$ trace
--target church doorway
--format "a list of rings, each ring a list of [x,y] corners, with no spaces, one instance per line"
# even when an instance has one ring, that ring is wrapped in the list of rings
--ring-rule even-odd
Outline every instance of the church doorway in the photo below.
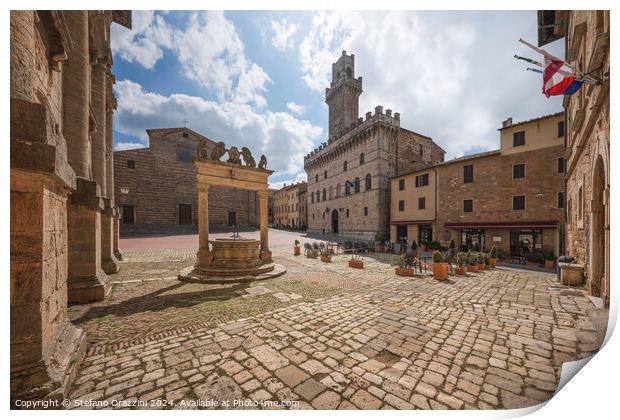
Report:
[[[332,211],[332,233],[338,233],[339,231],[339,216],[337,208]]]

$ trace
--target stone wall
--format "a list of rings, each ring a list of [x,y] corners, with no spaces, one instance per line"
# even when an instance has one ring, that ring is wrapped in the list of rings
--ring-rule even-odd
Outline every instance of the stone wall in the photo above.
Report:
[[[602,298],[605,304],[609,306],[610,286],[610,203],[609,199],[610,187],[610,174],[609,67],[609,42],[610,20],[609,11],[569,11],[567,61],[578,68],[604,79],[600,86],[585,85],[575,94],[567,98],[564,104],[566,109],[567,157],[566,191],[567,207],[566,242],[566,253],[585,265],[584,271],[591,294]]]
[[[209,154],[216,143],[187,128],[148,129],[150,148],[114,152],[115,197],[119,207],[126,205],[135,206],[135,225],[121,224],[121,234],[153,233],[196,232],[198,215],[197,208],[196,171],[193,163],[199,140],[206,141]],[[258,223],[258,201],[254,192],[213,186],[209,190],[209,222],[211,231],[228,229],[228,211],[236,212],[237,225],[241,227],[256,227]],[[191,204],[192,220],[191,226],[179,225],[179,204]],[[134,161],[135,168],[128,168],[128,160]]]

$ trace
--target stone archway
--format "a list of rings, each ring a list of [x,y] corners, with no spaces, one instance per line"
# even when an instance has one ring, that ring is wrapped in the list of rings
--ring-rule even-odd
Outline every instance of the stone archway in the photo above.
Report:
[[[605,282],[607,261],[606,260],[606,237],[605,220],[606,210],[605,193],[606,181],[604,165],[602,157],[598,155],[594,168],[592,182],[591,221],[590,232],[591,243],[590,274],[590,295],[605,298]]]
[[[337,208],[332,211],[332,233],[336,233],[336,235],[339,231],[339,216]]]

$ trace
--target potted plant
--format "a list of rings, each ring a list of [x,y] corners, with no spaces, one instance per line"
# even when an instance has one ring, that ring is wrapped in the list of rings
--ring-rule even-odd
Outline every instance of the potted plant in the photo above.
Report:
[[[439,251],[434,251],[432,255],[432,260],[433,262],[432,267],[433,275],[434,279],[439,280],[444,280],[448,278],[448,265],[444,261],[443,254]]]
[[[360,269],[364,269],[364,264],[361,256],[355,254],[354,253],[349,261],[349,267]]]
[[[490,267],[492,268],[496,268],[497,254],[497,250],[495,246],[492,246],[491,250],[490,248],[489,257]]]
[[[402,276],[413,277],[415,273],[415,270],[412,264],[411,258],[405,253],[395,256],[394,263],[396,264],[395,271],[396,275]]]
[[[299,256],[301,253],[300,244],[299,240],[295,240],[294,243],[294,256]]]
[[[553,251],[549,251],[545,256],[545,268],[550,270],[554,269],[555,265],[556,257]]]
[[[418,245],[415,239],[414,239],[411,245],[411,254],[412,258],[413,258],[417,257],[418,249]]]
[[[324,262],[329,263],[331,262],[332,254],[327,250],[325,250],[321,252],[320,257],[321,261]]]
[[[459,252],[456,257],[457,261],[456,262],[457,266],[455,270],[457,275],[466,275],[467,273],[467,253],[463,252]]]
[[[467,255],[467,271],[470,272],[474,272],[472,273],[478,272],[477,259],[477,258],[474,252],[468,252]]]
[[[482,253],[480,252],[475,252],[476,263],[478,271],[480,271],[484,269],[484,258]]]
[[[309,258],[316,259],[318,256],[318,250],[314,248],[307,250],[306,257]]]
[[[375,240],[379,242],[379,252],[381,252],[381,253],[385,252],[385,239],[384,234],[380,232],[381,233],[377,233],[375,237]]]
[[[491,268],[490,261],[490,257],[488,253],[484,252],[485,253],[482,253],[484,265],[484,269],[487,270]]]

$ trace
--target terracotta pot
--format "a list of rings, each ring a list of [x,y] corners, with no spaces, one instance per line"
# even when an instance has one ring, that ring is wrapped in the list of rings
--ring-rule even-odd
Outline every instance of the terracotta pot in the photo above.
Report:
[[[492,268],[496,268],[496,263],[497,259],[495,258],[490,258],[490,267]]]
[[[484,269],[484,264],[482,263],[477,263],[477,268],[479,271]]]
[[[477,265],[467,265],[467,271],[470,272],[474,272],[472,273],[478,272],[478,270]]]
[[[555,264],[553,260],[545,260],[545,268],[551,270],[555,268]]]
[[[300,246],[294,246],[294,256],[298,256],[302,253],[301,252]]]
[[[395,271],[396,275],[409,277],[413,277],[415,274],[415,269],[413,268],[395,267]]]
[[[457,266],[455,270],[457,275],[466,275],[467,273],[467,267],[463,266],[464,267],[459,267]]]
[[[433,275],[434,279],[439,280],[444,280],[448,278],[448,267],[447,263],[433,263],[432,266]]]
[[[330,263],[331,261],[331,257],[321,256],[320,258],[322,262]]]
[[[349,260],[349,267],[360,269],[363,269],[364,265],[363,261],[351,260]]]

